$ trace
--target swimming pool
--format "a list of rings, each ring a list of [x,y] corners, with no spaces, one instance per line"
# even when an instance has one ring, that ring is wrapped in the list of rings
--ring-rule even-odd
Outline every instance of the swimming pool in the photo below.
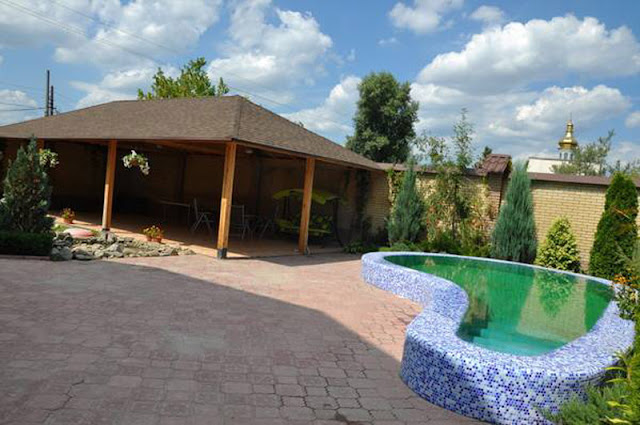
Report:
[[[540,412],[543,408],[554,410],[574,394],[581,394],[587,384],[599,381],[606,367],[615,362],[615,353],[630,347],[633,337],[633,323],[619,318],[608,281],[572,273],[554,271],[534,266],[494,260],[439,254],[393,253],[370,253],[362,257],[362,277],[369,283],[422,304],[426,308],[408,325],[400,374],[406,384],[425,399],[453,411],[476,418],[502,424],[546,424]]]

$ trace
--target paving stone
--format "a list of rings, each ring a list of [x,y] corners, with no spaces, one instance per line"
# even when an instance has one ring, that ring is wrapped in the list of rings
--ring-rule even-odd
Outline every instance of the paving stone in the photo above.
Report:
[[[280,410],[282,417],[286,419],[301,420],[307,420],[314,419],[315,415],[312,409],[306,407],[284,406]]]
[[[363,284],[359,276],[361,266],[355,257],[340,254],[326,257],[289,257],[271,261],[252,260],[222,262],[199,256],[110,260],[85,263],[0,260],[2,272],[0,307],[0,376],[4,393],[16,394],[10,403],[13,414],[7,424],[53,423],[105,425],[110,424],[304,425],[377,424],[468,424],[474,422],[437,407],[415,396],[397,377],[406,327],[421,308],[416,304]]]
[[[139,386],[142,382],[142,378],[135,376],[126,376],[118,375],[111,378],[108,383],[111,386],[120,387],[131,388]]]
[[[294,384],[278,384],[275,386],[276,394],[286,396],[302,396],[306,395],[304,387]]]
[[[221,389],[223,393],[251,394],[252,388],[251,384],[244,382],[223,382]]]

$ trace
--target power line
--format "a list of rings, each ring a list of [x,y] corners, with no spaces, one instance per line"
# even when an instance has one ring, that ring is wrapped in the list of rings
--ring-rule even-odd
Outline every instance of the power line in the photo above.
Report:
[[[30,108],[34,108],[32,105],[15,103],[7,102],[0,101],[0,105],[14,106],[21,107]]]
[[[120,33],[156,46],[167,50],[173,53],[177,54],[182,55],[182,52],[172,48],[168,47],[156,42],[142,37],[119,28],[116,26],[100,19],[73,8],[60,1],[54,0],[50,0],[50,2],[54,3],[61,7],[86,18],[98,23],[105,27],[110,28]]]
[[[121,33],[164,49],[178,55],[183,55],[183,52],[178,50],[156,42],[121,29],[112,24],[105,22],[100,19],[73,8],[58,0],[49,0],[52,2],[66,9],[84,17]],[[294,110],[290,106],[261,95],[258,95],[249,91],[235,87],[229,86],[230,88],[262,99],[271,103],[277,105]],[[226,71],[226,73],[251,85],[261,90],[269,91],[269,88],[262,86],[254,81],[243,77],[235,73]],[[158,61],[152,58],[150,59],[160,66]]]
[[[11,109],[0,109],[0,113],[14,112],[25,111],[31,111],[42,110],[45,108],[39,107],[35,108],[29,108]]]
[[[24,7],[9,0],[0,0],[0,2],[17,10],[55,26],[56,26],[68,33],[82,36],[83,38],[90,39],[90,37],[80,28],[57,21],[39,13]],[[159,63],[152,57],[147,55],[103,39],[96,38],[92,41],[111,47],[119,48],[130,53],[150,60],[155,63]]]
[[[41,96],[44,92],[42,89],[37,87],[14,83],[6,81],[0,80],[0,84],[8,87],[12,87],[20,89],[23,91],[32,93]],[[75,103],[79,101],[79,99],[75,99],[71,97],[67,96],[60,92],[56,88],[56,95],[65,99],[69,102],[69,105]]]
[[[0,2],[17,10],[55,26],[68,33],[78,35],[88,40],[111,47],[123,50],[133,55],[141,57],[150,61],[156,65],[161,66],[162,64],[153,57],[148,55],[109,41],[103,38],[96,38],[92,39],[83,29],[70,25],[61,22],[24,7],[9,0],[0,0]],[[119,29],[110,24],[65,5],[56,0],[50,0],[64,8],[74,12],[108,27],[113,28],[122,33],[181,55],[183,53],[174,49],[144,38]],[[265,96],[256,94],[246,90],[230,86],[229,87],[239,92],[258,98],[275,105],[288,109],[292,112],[300,112],[289,105],[276,101]],[[268,91],[269,89],[258,84],[254,81],[245,78],[232,72],[226,73],[247,82],[255,87]],[[344,124],[327,120],[337,125],[342,125]]]

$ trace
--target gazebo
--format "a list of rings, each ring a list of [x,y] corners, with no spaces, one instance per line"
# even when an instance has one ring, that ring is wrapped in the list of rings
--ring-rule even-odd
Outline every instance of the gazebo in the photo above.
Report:
[[[333,191],[339,185],[353,185],[352,171],[360,169],[383,173],[377,164],[266,109],[240,96],[124,101],[116,101],[69,112],[0,127],[0,141],[6,141],[8,158],[19,144],[35,137],[39,144],[61,152],[61,169],[54,172],[54,195],[63,200],[74,199],[89,203],[96,195],[99,179],[102,205],[101,221],[104,232],[111,230],[114,207],[114,189],[117,174],[122,181],[120,196],[148,201],[153,198],[173,199],[184,204],[197,195],[209,200],[219,197],[219,211],[216,248],[219,259],[227,257],[232,204],[236,195],[258,212],[268,209],[268,197],[278,190],[298,184],[302,187],[298,248],[299,253],[307,252],[312,191],[316,182]],[[142,184],[118,169],[118,151],[125,152],[130,149],[148,152],[152,159],[152,178]],[[353,190],[345,190],[346,203],[353,202]],[[350,228],[352,214],[343,218],[343,228]],[[354,208],[343,208],[348,215]],[[299,183],[290,180],[302,177]]]

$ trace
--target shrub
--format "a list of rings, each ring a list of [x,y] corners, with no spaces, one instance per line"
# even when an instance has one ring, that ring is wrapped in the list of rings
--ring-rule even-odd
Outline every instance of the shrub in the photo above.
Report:
[[[41,163],[34,138],[27,146],[19,148],[15,161],[11,163],[4,181],[4,196],[0,203],[0,230],[20,231],[27,233],[49,233],[54,219],[47,216],[51,192],[51,188],[46,170],[47,166]]]
[[[396,242],[415,242],[423,231],[424,227],[423,221],[425,209],[424,202],[416,186],[416,174],[414,168],[414,164],[412,161],[408,164],[408,168],[405,173],[402,184],[396,198],[388,225],[389,242],[392,244]]]
[[[462,254],[462,249],[460,241],[453,237],[452,233],[445,230],[436,231],[425,245],[424,247],[425,251],[439,253]]]
[[[378,251],[385,252],[418,252],[422,251],[421,246],[417,244],[408,242],[398,242],[393,244],[389,247],[381,247]]]
[[[537,246],[535,224],[533,214],[533,201],[530,186],[530,182],[524,161],[514,164],[514,170],[506,192],[505,204],[500,211],[491,237],[491,257],[518,262],[531,263],[535,259]]]
[[[592,275],[608,279],[612,279],[619,274],[628,275],[629,271],[626,266],[627,259],[632,257],[637,236],[637,226],[635,222],[638,212],[637,188],[631,178],[621,173],[616,173],[606,193],[605,209],[598,224],[594,241],[590,256],[589,271]]]
[[[371,243],[367,243],[360,240],[356,240],[344,246],[343,250],[345,253],[356,254],[361,254],[378,251],[378,245]]]
[[[25,255],[48,256],[52,250],[53,237],[53,233],[29,233],[9,231],[0,231],[0,254],[5,255]]]
[[[575,397],[561,406],[560,411],[554,414],[547,412],[545,415],[549,420],[558,425],[590,425],[603,423],[607,417],[612,417],[616,415],[616,409],[608,403],[611,402],[620,402],[626,394],[625,389],[623,385],[615,385],[601,388],[595,387],[590,387],[586,389],[587,399],[583,401],[580,397]]]
[[[569,220],[565,217],[561,217],[554,222],[548,232],[545,240],[538,251],[537,257],[535,261],[538,265],[555,269],[576,272],[580,272],[580,258],[576,240],[571,228]]]

